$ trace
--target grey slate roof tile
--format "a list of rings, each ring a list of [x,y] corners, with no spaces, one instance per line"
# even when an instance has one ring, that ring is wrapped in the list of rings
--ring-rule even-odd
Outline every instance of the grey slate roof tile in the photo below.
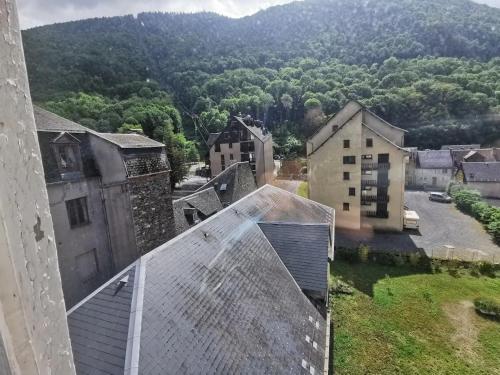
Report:
[[[303,289],[320,292],[326,296],[328,285],[328,254],[330,238],[330,229],[328,225],[321,224],[315,225],[307,225],[284,223],[259,223],[260,227],[277,253],[300,287]]]
[[[84,127],[79,124],[59,116],[53,113],[43,109],[37,106],[33,106],[35,120],[37,131],[56,132],[86,133],[89,129]]]
[[[417,151],[417,164],[419,168],[429,169],[453,168],[453,163],[450,150],[427,150],[425,151]]]
[[[110,283],[95,295],[77,306],[68,313],[68,324],[77,374],[123,374],[124,369],[128,331],[135,271],[134,267],[119,275],[115,281]],[[118,281],[127,275],[129,276],[128,283],[114,296]]]
[[[257,185],[250,166],[248,162],[239,162],[231,165],[197,190],[198,191],[204,190],[212,186],[219,197],[222,204],[226,206],[231,204],[242,198],[257,189]],[[226,190],[221,190],[222,184],[226,184]]]
[[[464,176],[467,182],[500,182],[500,162],[463,162],[462,165]]]
[[[144,278],[140,332],[128,332],[122,314],[114,319],[101,302],[110,301],[110,307],[127,313],[127,294],[113,304],[110,294],[114,289],[116,280],[69,314],[71,339],[76,340],[74,348],[78,374],[124,373],[121,365],[125,360],[127,335],[139,335],[139,374],[302,374],[308,372],[301,367],[302,359],[312,364],[318,373],[323,372],[326,321],[301,290],[258,224],[268,216],[289,218],[294,217],[302,223],[322,223],[327,231],[312,225],[307,235],[312,238],[314,229],[322,239],[327,240],[333,213],[332,209],[267,185],[262,188],[144,256],[138,263]],[[306,334],[319,344],[317,351],[305,340]],[[132,289],[127,289],[132,301]],[[94,321],[102,316],[102,322]]]

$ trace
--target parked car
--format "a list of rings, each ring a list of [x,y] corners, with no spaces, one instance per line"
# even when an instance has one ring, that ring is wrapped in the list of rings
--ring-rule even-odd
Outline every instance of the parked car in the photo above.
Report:
[[[404,212],[404,228],[407,229],[413,229],[418,230],[419,228],[419,216],[416,211],[406,210]]]
[[[452,201],[451,197],[444,193],[436,192],[431,192],[429,195],[429,200],[434,201],[446,203],[451,203]]]

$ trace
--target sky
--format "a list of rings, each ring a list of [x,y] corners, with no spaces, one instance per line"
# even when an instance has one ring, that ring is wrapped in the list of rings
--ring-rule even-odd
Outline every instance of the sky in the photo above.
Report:
[[[22,29],[43,25],[74,20],[97,17],[114,16],[129,14],[135,14],[148,11],[179,12],[189,12],[210,11],[227,16],[237,18],[252,14],[267,7],[291,2],[291,0],[17,0],[19,16]],[[476,2],[483,3],[500,8],[500,0],[475,0]]]

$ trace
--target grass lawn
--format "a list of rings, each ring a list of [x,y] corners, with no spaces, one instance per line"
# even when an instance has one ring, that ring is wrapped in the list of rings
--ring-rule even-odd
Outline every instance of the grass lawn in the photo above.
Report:
[[[492,298],[500,302],[500,278],[476,277],[464,274],[456,278],[446,273],[426,274],[410,268],[364,263],[351,264],[341,260],[335,260],[331,268],[332,281],[337,278],[354,285],[354,295],[336,295],[330,299],[331,309],[333,348],[333,365],[337,374],[500,374],[500,322],[489,320],[476,314],[471,301],[480,296]]]
[[[297,194],[302,197],[307,198],[308,198],[308,182],[306,181],[302,181],[299,186],[297,190]]]

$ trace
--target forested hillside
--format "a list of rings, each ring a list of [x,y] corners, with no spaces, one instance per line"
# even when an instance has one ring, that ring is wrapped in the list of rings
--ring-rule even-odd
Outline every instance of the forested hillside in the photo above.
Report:
[[[407,143],[424,147],[437,146],[441,143],[472,142],[488,143],[500,136],[500,10],[462,0],[308,0],[267,9],[241,19],[232,19],[209,13],[187,14],[155,14],[87,20],[34,28],[23,33],[27,63],[33,97],[56,112],[64,108],[64,115],[104,130],[116,131],[125,124],[145,127],[131,111],[117,110],[111,122],[108,109],[87,114],[78,109],[90,98],[116,107],[135,96],[142,98],[166,97],[165,90],[172,98],[168,105],[180,110],[188,137],[195,136],[190,115],[197,115],[211,132],[220,129],[229,113],[249,113],[264,120],[273,131],[283,154],[301,153],[304,139],[331,114],[335,112],[349,99],[357,99],[397,125],[410,130]]]

